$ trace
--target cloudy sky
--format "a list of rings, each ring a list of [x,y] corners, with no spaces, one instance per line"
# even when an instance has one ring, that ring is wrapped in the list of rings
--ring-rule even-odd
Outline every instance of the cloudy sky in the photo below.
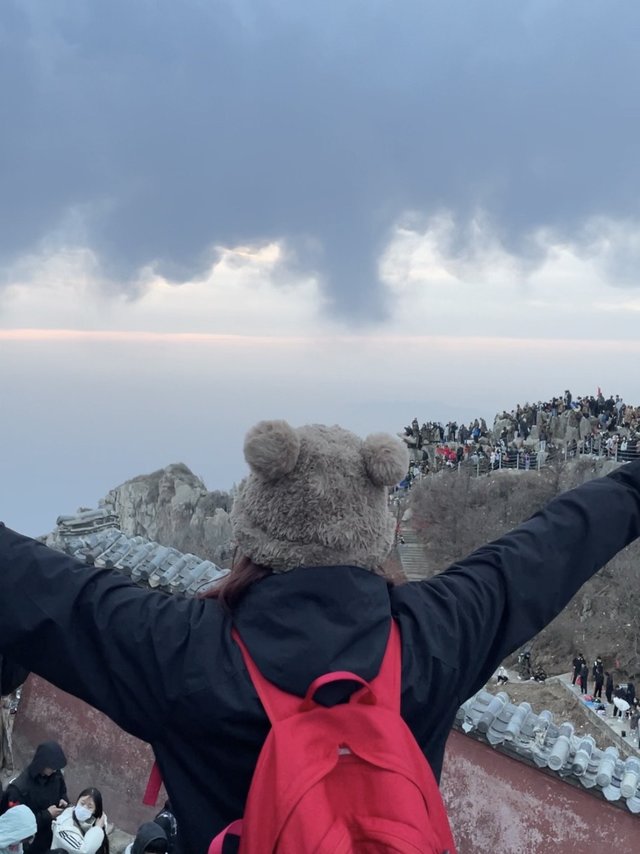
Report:
[[[640,5],[612,0],[579,4],[558,0],[459,2],[345,0],[4,0],[0,6],[0,405],[0,519],[33,535],[52,529],[56,515],[94,504],[107,490],[132,476],[183,460],[213,488],[226,488],[243,476],[242,439],[247,428],[262,416],[339,423],[361,432],[401,429],[416,414],[421,421],[470,418],[571,389],[577,394],[603,389],[640,403],[640,50]]]

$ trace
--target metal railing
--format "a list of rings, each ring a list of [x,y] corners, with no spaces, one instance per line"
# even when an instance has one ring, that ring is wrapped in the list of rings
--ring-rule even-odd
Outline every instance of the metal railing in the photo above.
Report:
[[[622,450],[618,442],[610,446],[602,437],[589,437],[584,440],[566,443],[562,446],[547,444],[544,448],[536,450],[512,449],[503,450],[493,449],[493,461],[485,453],[479,454],[473,450],[460,460],[448,460],[434,450],[430,455],[429,472],[416,471],[410,478],[408,489],[413,481],[440,471],[467,471],[473,476],[479,476],[502,470],[533,471],[542,469],[558,462],[587,457],[600,460],[609,460],[620,463],[640,459],[640,443],[634,447]],[[414,463],[412,468],[419,468],[419,463]]]

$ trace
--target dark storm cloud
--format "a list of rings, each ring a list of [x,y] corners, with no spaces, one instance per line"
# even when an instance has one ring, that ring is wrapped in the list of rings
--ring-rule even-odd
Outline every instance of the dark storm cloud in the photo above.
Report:
[[[321,273],[335,314],[365,320],[384,315],[384,298],[376,276],[377,256],[398,216],[407,209],[426,214],[446,207],[463,219],[479,208],[486,210],[506,246],[524,255],[533,251],[526,235],[541,224],[571,236],[590,215],[638,216],[640,177],[637,153],[640,6],[620,3],[512,2],[366,2],[274,0],[50,0],[4,0],[0,9],[0,75],[2,90],[0,153],[0,257],[5,266],[55,232],[58,239],[89,244],[98,253],[108,278],[126,283],[142,265],[157,260],[161,272],[179,278],[203,270],[212,244],[283,237],[303,268]]]

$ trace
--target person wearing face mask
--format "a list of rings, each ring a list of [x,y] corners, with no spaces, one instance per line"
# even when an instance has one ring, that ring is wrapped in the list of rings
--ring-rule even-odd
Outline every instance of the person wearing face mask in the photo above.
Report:
[[[23,854],[23,844],[29,841],[35,835],[37,828],[36,817],[31,809],[24,805],[17,805],[0,816],[0,854]]]
[[[19,804],[27,805],[36,816],[37,830],[34,840],[24,846],[24,850],[30,854],[43,854],[51,849],[52,834],[51,825],[53,820],[59,816],[68,805],[66,785],[62,771],[66,764],[66,757],[60,745],[53,740],[38,745],[32,760],[25,770],[14,780],[9,783],[0,803],[0,814]]]
[[[109,854],[109,843],[107,835],[107,817],[103,810],[103,802],[101,792],[95,788],[90,787],[83,790],[79,795],[75,806],[68,806],[58,818],[54,820],[52,827],[53,834],[52,851],[65,852],[76,852],[80,854]]]

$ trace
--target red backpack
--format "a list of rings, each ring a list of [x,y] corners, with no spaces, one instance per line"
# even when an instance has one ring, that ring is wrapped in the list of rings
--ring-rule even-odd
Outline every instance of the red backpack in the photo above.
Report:
[[[382,854],[456,854],[445,808],[434,775],[406,723],[400,717],[401,640],[397,624],[393,621],[388,643],[379,675],[369,683],[353,673],[340,670],[317,678],[309,687],[304,700],[280,690],[261,675],[236,630],[232,634],[241,649],[247,669],[272,726],[261,751],[249,791],[244,818],[231,824],[212,841],[207,854],[222,854],[226,834],[240,835],[240,854]],[[342,680],[356,681],[362,685],[347,702],[326,708],[313,699],[319,687]]]

